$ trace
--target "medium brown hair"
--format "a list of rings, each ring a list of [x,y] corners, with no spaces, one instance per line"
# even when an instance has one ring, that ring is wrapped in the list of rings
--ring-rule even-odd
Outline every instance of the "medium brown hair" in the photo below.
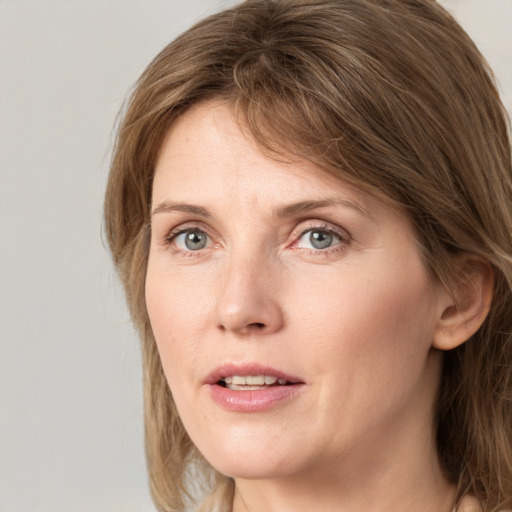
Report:
[[[508,121],[487,64],[469,37],[445,10],[432,0],[250,0],[201,21],[165,48],[148,67],[136,85],[120,123],[105,200],[105,228],[114,261],[123,282],[131,314],[142,338],[144,371],[146,448],[152,494],[160,511],[181,511],[192,490],[190,480],[199,481],[198,474],[229,496],[229,481],[211,469],[197,452],[182,425],[165,379],[145,307],[144,288],[149,242],[149,218],[153,172],[163,139],[176,119],[194,104],[214,98],[226,100],[262,149],[278,157],[293,153],[404,208],[416,231],[428,270],[449,288],[460,277],[454,264],[456,252],[469,252],[491,263],[496,277],[491,311],[479,332],[458,348],[446,353],[436,412],[436,423],[439,459],[447,477],[458,486],[458,498],[467,492],[477,497],[486,512],[512,506],[512,175]]]

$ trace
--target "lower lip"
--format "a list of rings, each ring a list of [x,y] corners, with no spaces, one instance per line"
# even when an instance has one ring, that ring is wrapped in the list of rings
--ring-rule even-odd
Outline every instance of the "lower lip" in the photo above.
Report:
[[[268,387],[260,390],[234,391],[216,384],[209,385],[212,400],[225,409],[237,412],[261,412],[272,408],[279,404],[292,399],[298,395],[304,388],[304,384],[298,384]]]

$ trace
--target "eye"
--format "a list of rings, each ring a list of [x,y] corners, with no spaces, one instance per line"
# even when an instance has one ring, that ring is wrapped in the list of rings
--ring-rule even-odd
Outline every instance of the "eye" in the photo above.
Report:
[[[197,251],[206,248],[210,241],[208,235],[204,231],[197,229],[189,229],[180,232],[170,237],[170,241],[172,241],[178,249],[186,251]]]
[[[305,231],[298,240],[296,247],[301,248],[320,250],[326,249],[338,244],[341,242],[341,238],[331,231],[323,228],[316,228]]]

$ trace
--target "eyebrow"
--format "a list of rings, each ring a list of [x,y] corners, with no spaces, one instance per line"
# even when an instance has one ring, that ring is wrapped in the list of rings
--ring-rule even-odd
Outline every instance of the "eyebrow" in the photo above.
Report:
[[[344,198],[338,197],[334,198],[319,200],[308,200],[295,203],[278,208],[275,212],[275,216],[279,218],[293,217],[314,209],[333,206],[341,206],[350,208],[357,211],[364,216],[370,219],[372,218],[369,212],[359,204]],[[152,212],[152,216],[160,213],[181,212],[187,213],[210,219],[215,217],[208,209],[203,207],[186,203],[181,203],[165,201],[156,206]]]
[[[185,203],[178,203],[174,202],[164,201],[158,205],[153,209],[152,214],[153,215],[161,213],[178,212],[182,212],[191,214],[199,216],[206,218],[213,218],[213,215],[205,208],[198,206]]]
[[[364,216],[370,219],[372,218],[369,212],[364,207],[357,203],[340,197],[321,200],[311,200],[298,202],[282,207],[277,210],[277,217],[287,217],[299,215],[310,210],[324,207],[339,206],[347,207],[355,210]]]

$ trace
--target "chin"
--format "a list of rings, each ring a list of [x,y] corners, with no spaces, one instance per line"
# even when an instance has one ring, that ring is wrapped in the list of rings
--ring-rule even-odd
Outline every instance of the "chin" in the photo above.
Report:
[[[292,453],[286,450],[276,451],[275,446],[262,445],[254,440],[243,444],[227,443],[224,450],[218,442],[215,451],[201,452],[211,466],[222,474],[231,478],[252,479],[259,480],[285,477],[300,471],[301,462],[295,459],[292,454],[297,452],[296,448]]]

